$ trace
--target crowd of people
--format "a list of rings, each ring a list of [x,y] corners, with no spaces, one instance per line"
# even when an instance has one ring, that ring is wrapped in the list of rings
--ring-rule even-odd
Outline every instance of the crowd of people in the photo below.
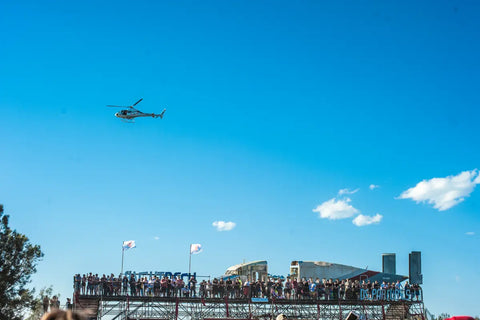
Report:
[[[46,295],[42,298],[43,313],[47,313],[50,309],[50,311],[54,311],[60,309],[60,299],[55,295],[50,298]],[[66,301],[65,308],[68,309],[72,309],[73,306],[70,298],[67,298]]]
[[[162,277],[153,275],[149,277],[123,276],[116,277],[112,274],[108,276],[101,276],[90,274],[81,276],[78,274],[74,276],[74,287],[75,293],[82,295],[125,296],[186,297],[196,297],[205,299],[227,297],[233,299],[258,298],[281,299],[291,299],[298,300],[303,299],[326,300],[350,300],[365,299],[365,295],[372,300],[385,298],[381,295],[376,295],[371,293],[393,290],[402,294],[395,296],[394,300],[403,299],[414,300],[418,301],[422,299],[420,286],[416,284],[410,285],[407,281],[404,285],[399,281],[391,283],[365,280],[361,282],[357,280],[309,279],[298,280],[289,278],[283,279],[269,278],[265,281],[243,281],[238,277],[234,279],[221,279],[205,280],[198,282],[194,276],[185,281],[180,277]],[[364,293],[360,298],[360,291]]]

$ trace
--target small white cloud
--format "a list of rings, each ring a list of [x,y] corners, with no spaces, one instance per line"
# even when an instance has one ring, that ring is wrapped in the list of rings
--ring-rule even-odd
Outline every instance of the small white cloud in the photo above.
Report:
[[[373,224],[378,224],[382,220],[383,216],[377,213],[375,216],[366,216],[361,214],[359,215],[354,219],[353,219],[352,223],[359,227],[368,225]]]
[[[161,238],[159,236],[155,236],[154,239],[155,240],[159,240]]]
[[[455,280],[457,283],[461,281],[461,277],[459,275],[455,275]]]
[[[217,221],[216,221],[211,224],[218,230],[216,231],[229,231],[233,229],[236,225],[237,224],[233,222]]]
[[[359,191],[359,188],[355,189],[356,190],[351,190],[347,188],[343,189],[342,189],[338,191],[338,195],[351,194],[353,194]]]
[[[475,232],[467,232],[464,234],[471,236],[475,235]]]
[[[379,185],[371,184],[369,187],[370,190],[372,190],[376,189],[380,187]]]
[[[348,203],[352,201],[349,198],[338,200],[335,197],[319,205],[315,209],[311,210],[314,212],[318,212],[320,218],[324,218],[334,220],[338,219],[342,219],[351,217],[360,212]]]
[[[424,180],[420,182],[415,186],[403,192],[399,197],[399,199],[411,199],[417,202],[427,202],[440,211],[446,210],[462,202],[474,189],[476,185],[480,183],[480,176],[477,169],[473,169],[475,170],[462,172],[455,176],[448,176],[444,178],[435,178],[428,180]]]

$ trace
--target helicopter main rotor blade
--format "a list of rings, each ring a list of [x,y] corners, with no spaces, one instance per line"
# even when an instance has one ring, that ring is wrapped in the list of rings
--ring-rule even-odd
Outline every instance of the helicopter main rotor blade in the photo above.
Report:
[[[105,107],[110,107],[125,108],[130,108],[127,106],[120,106],[112,105],[108,105]]]
[[[132,105],[132,107],[137,105],[137,104],[143,100],[143,98],[141,98],[141,99],[137,101],[137,102]]]

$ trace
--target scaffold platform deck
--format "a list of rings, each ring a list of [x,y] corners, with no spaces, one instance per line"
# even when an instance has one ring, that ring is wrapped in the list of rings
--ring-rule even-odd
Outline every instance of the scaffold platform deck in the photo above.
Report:
[[[424,306],[422,301],[387,301],[333,300],[290,300],[280,299],[276,300],[254,301],[247,299],[193,298],[113,296],[88,296],[80,295],[74,305],[75,309],[85,313],[89,319],[102,320],[209,320],[216,319],[220,320],[231,319],[260,320],[275,319],[278,315],[283,314],[289,319],[322,320],[346,320],[351,311],[365,320],[424,320]]]

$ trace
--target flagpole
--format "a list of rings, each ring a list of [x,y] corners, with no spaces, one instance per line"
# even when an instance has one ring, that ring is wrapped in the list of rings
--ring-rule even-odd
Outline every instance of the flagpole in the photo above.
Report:
[[[122,244],[122,261],[121,268],[121,272],[120,276],[124,275],[123,274],[124,258],[124,248]]]
[[[189,276],[190,278],[191,268],[191,256],[192,254],[191,249],[191,245],[190,243],[189,254]]]

